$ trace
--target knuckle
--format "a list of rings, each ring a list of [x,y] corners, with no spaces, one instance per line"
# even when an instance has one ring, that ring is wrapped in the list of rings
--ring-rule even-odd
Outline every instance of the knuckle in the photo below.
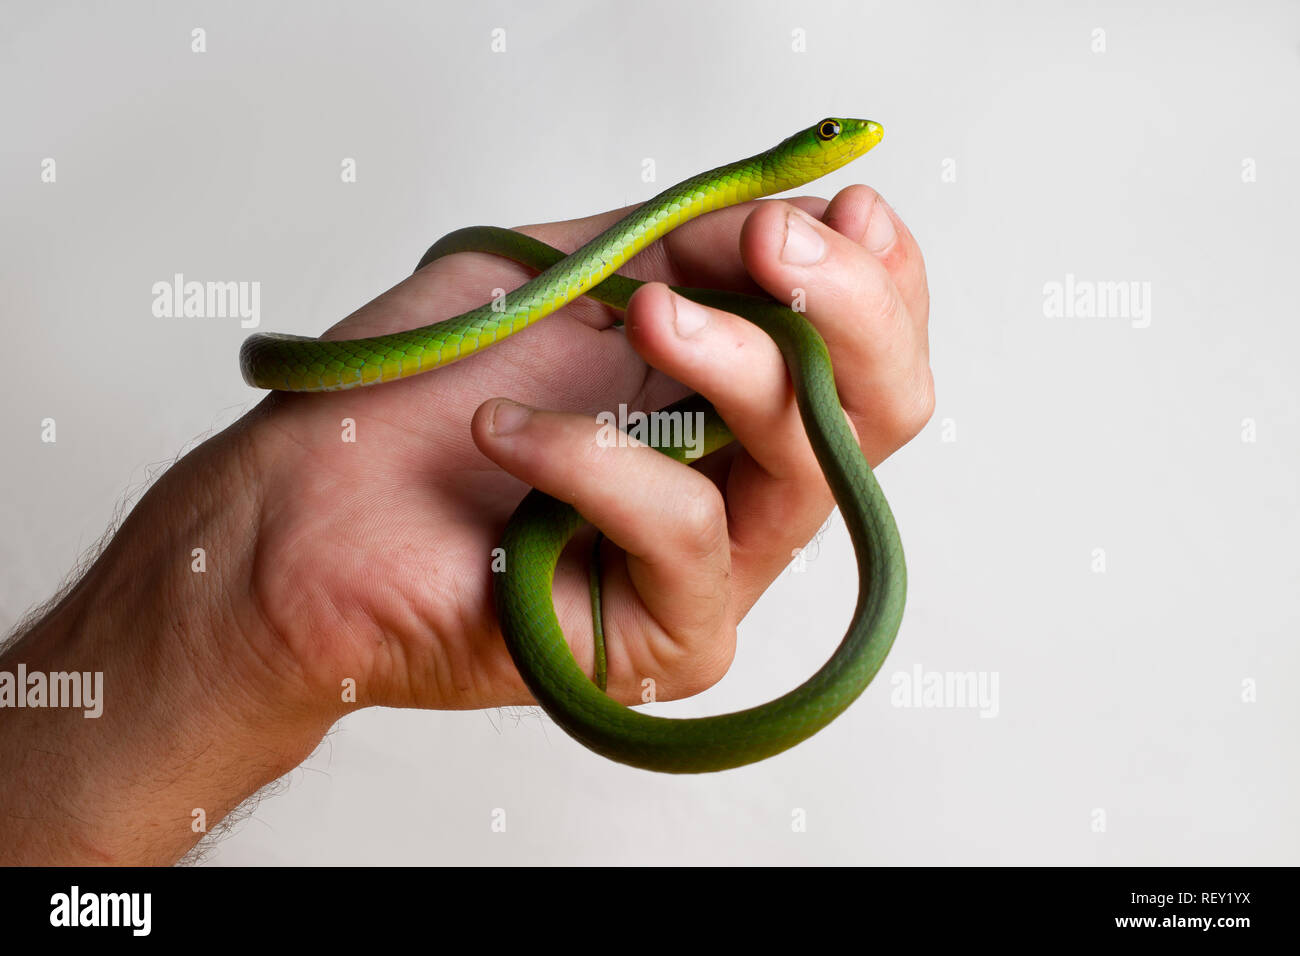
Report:
[[[734,659],[736,643],[735,629],[728,629],[725,633],[712,637],[706,647],[698,649],[688,657],[684,657],[675,669],[674,684],[682,696],[692,696],[713,687],[726,675]]]
[[[936,405],[933,375],[927,364],[918,373],[909,394],[905,400],[896,405],[892,423],[894,429],[903,440],[909,440],[920,432],[930,420],[933,415]]]
[[[877,281],[873,279],[866,282],[861,291],[860,301],[865,302],[866,308],[862,310],[868,334],[884,337],[894,337],[906,326],[907,314],[902,302],[888,281]]]
[[[640,661],[635,673],[653,675],[658,700],[673,700],[693,696],[715,685],[730,669],[736,650],[736,626],[722,614],[710,620],[698,622],[684,631],[669,632],[652,622],[643,622],[642,638],[633,645],[641,649],[637,656]]]
[[[696,554],[711,554],[724,547],[727,536],[727,519],[725,501],[716,486],[704,476],[697,476],[698,480],[691,482],[674,501],[674,509],[678,515],[679,529],[682,545]]]

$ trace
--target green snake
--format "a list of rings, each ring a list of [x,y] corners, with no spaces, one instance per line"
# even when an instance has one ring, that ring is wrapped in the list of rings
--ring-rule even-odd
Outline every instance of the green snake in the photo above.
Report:
[[[859,595],[851,624],[833,656],[808,681],[769,703],[725,715],[673,720],[632,710],[605,694],[598,574],[592,586],[598,665],[597,683],[577,664],[562,631],[553,605],[552,586],[560,554],[585,521],[573,507],[535,490],[526,495],[508,522],[501,542],[506,568],[495,575],[495,605],[504,639],[528,689],[554,721],[585,746],[614,760],[650,770],[684,773],[724,770],[768,758],[809,737],[845,710],[869,684],[885,660],[901,622],[907,584],[902,548],[892,513],[857,443],[839,402],[830,357],[822,337],[801,314],[771,300],[714,290],[675,289],[692,300],[745,317],[773,338],[787,363],[805,430],[850,534],[858,563]],[[584,294],[623,310],[640,282],[614,274],[625,262],[673,228],[706,212],[795,188],[835,170],[874,147],[882,137],[881,125],[860,119],[827,118],[757,155],[701,173],[659,194],[569,255],[511,230],[477,227],[453,232],[431,247],[417,267],[459,251],[497,253],[540,271],[536,277],[492,303],[419,329],[345,341],[263,333],[249,337],[240,351],[244,379],[255,387],[294,391],[340,390],[403,378],[458,361],[524,328]],[[664,410],[704,413],[706,455],[733,440],[730,430],[703,397],[693,396]],[[687,462],[687,449],[664,444],[658,448],[678,461]]]

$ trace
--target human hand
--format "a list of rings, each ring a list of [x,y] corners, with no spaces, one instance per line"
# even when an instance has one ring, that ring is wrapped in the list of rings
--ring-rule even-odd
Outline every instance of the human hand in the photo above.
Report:
[[[3,657],[54,670],[73,652],[79,668],[102,669],[113,695],[102,719],[70,728],[21,710],[9,718],[11,748],[0,750],[0,771],[22,769],[22,785],[0,794],[11,861],[170,862],[193,842],[192,807],[217,820],[257,788],[301,762],[341,713],[365,705],[473,708],[525,702],[529,697],[499,635],[491,600],[491,551],[527,484],[573,503],[619,547],[604,547],[603,597],[612,696],[636,703],[642,677],[654,677],[659,699],[692,694],[718,680],[732,659],[737,622],[824,520],[833,503],[802,429],[780,356],[769,339],[743,319],[697,307],[655,282],[633,296],[621,334],[606,308],[583,299],[469,361],[376,388],[318,395],[276,395],[178,463],[152,488],[78,587]],[[858,186],[834,197],[735,206],[685,224],[631,262],[628,274],[674,284],[766,292],[784,302],[802,288],[808,317],[828,342],[843,404],[873,466],[919,431],[934,407],[926,333],[928,298],[921,254],[909,232],[870,189]],[[526,280],[523,269],[489,255],[460,254],[437,261],[359,310],[329,333],[343,339],[415,327],[458,313]],[[599,448],[593,413],[619,407],[656,409],[691,389],[709,397],[742,442],[690,469],[646,448]],[[578,660],[591,670],[591,625],[584,554],[556,574],[555,603]],[[563,249],[573,249],[617,218],[612,214],[523,230]],[[507,433],[504,424],[518,408],[495,395],[538,409]],[[194,546],[207,549],[208,574],[190,573]],[[43,741],[59,748],[59,762],[45,765]],[[342,440],[350,418],[356,441]]]
[[[824,520],[833,503],[803,431],[781,356],[770,339],[744,319],[706,309],[654,284],[638,292],[627,312],[626,336],[610,329],[614,315],[590,300],[574,304],[471,360],[379,388],[309,396],[277,395],[259,418],[258,457],[263,499],[256,569],[248,588],[270,627],[253,638],[288,656],[310,687],[336,699],[343,678],[357,681],[359,704],[467,709],[521,703],[530,699],[499,636],[491,600],[490,556],[507,518],[529,485],[571,502],[619,547],[606,547],[603,586],[611,695],[638,702],[642,678],[653,676],[661,700],[695,693],[717,681],[730,665],[738,621]],[[817,199],[746,204],[686,224],[632,263],[629,273],[674,284],[752,290],[755,282],[780,301],[803,288],[808,317],[828,341],[844,405],[873,465],[910,438],[929,417],[933,400],[926,339],[927,295],[921,254],[910,234],[869,188],[853,186],[828,204]],[[494,256],[461,254],[434,262],[335,327],[329,337],[370,336],[439,321],[526,280],[523,270]],[[711,399],[745,447],[711,463],[706,476],[645,448],[600,448],[593,413],[617,408],[654,409],[684,394],[683,386]],[[578,549],[556,574],[555,603],[579,662],[593,670],[585,553]],[[524,230],[568,250],[603,230],[618,213]],[[343,419],[355,421],[356,442],[341,441]]]

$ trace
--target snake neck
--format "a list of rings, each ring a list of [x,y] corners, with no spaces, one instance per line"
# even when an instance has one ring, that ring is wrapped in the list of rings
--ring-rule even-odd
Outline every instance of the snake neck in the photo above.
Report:
[[[576,299],[617,271],[629,259],[678,226],[705,213],[781,191],[791,186],[768,166],[763,153],[692,177],[656,195],[572,254],[507,295],[502,302],[477,309],[463,317],[471,322],[494,321],[513,329],[530,323]]]

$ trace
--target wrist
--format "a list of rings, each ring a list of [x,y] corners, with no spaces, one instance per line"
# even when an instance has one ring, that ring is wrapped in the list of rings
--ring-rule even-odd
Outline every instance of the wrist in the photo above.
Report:
[[[249,425],[240,423],[196,449],[175,465],[138,504],[89,571],[56,608],[0,657],[0,671],[102,673],[101,714],[88,719],[80,708],[0,710],[0,778],[11,782],[0,790],[0,816],[10,819],[0,855],[15,862],[168,863],[177,860],[212,826],[256,790],[290,770],[310,753],[337,714],[325,713],[262,622],[250,584],[262,501]]]

